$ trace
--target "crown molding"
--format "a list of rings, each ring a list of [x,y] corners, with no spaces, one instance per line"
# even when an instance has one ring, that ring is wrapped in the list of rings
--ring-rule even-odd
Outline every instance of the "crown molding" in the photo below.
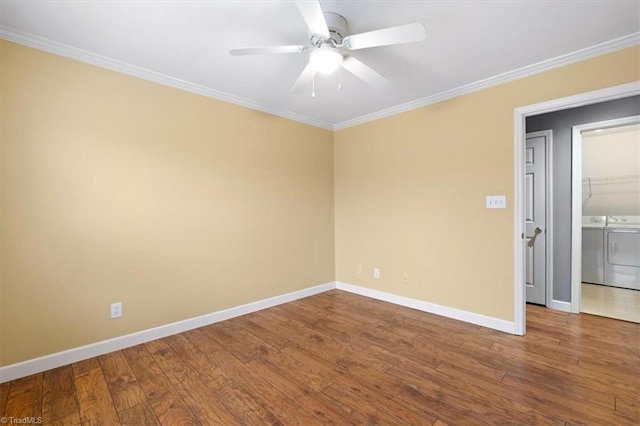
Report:
[[[583,49],[497,75],[453,89],[430,96],[392,107],[335,124],[333,130],[338,130],[416,109],[498,85],[585,60],[640,44],[640,31],[631,34]]]
[[[640,44],[640,31],[593,46],[481,80],[456,88],[334,124],[329,123],[289,111],[269,107],[249,99],[189,82],[81,49],[15,30],[4,26],[0,26],[0,38],[40,50],[139,78],[203,96],[241,106],[312,126],[335,131],[420,108],[494,86],[533,75]]]
[[[23,45],[47,52],[135,77],[199,95],[241,106],[246,108],[263,112],[294,121],[329,130],[333,130],[333,124],[289,111],[269,107],[255,101],[186,81],[101,55],[12,29],[5,26],[0,26],[0,38]]]

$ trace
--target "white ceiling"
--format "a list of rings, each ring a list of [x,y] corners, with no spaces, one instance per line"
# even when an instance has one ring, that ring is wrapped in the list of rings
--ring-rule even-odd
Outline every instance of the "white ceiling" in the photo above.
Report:
[[[386,88],[375,90],[346,72],[342,73],[343,90],[338,90],[335,76],[318,78],[316,86],[317,98],[312,98],[310,93],[291,94],[289,90],[306,64],[309,53],[235,57],[228,54],[228,48],[261,45],[306,44],[308,39],[306,26],[295,4],[289,1],[0,1],[0,37],[19,42],[160,82],[327,128],[338,128],[389,112],[402,110],[473,86],[517,76],[591,55],[638,43],[640,39],[640,1],[551,1],[547,0],[493,1],[321,1],[322,9],[343,15],[348,21],[350,34],[420,21],[427,29],[427,39],[423,42],[354,51],[354,56],[390,80]]]

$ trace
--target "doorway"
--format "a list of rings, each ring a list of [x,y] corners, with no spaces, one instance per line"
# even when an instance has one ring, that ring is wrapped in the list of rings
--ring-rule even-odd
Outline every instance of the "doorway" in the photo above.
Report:
[[[572,313],[582,312],[640,323],[640,115],[632,116],[574,126],[572,130],[572,191],[574,195],[572,202]]]
[[[594,104],[619,99],[640,95],[640,82],[635,82],[626,84],[532,105],[522,107],[514,109],[514,247],[514,319],[515,325],[514,330],[515,334],[524,335],[526,330],[526,322],[525,305],[526,297],[525,286],[526,266],[525,233],[525,162],[526,118],[532,116]],[[570,307],[570,303],[558,304],[558,307]]]

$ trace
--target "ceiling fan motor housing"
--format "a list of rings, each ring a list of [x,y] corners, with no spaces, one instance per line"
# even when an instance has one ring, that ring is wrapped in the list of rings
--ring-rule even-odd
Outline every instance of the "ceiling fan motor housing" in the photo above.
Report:
[[[329,31],[330,36],[328,40],[323,39],[314,35],[312,37],[312,43],[318,47],[328,41],[332,43],[335,46],[341,44],[343,39],[347,34],[348,25],[346,19],[342,16],[336,13],[330,12],[323,12],[324,17]]]

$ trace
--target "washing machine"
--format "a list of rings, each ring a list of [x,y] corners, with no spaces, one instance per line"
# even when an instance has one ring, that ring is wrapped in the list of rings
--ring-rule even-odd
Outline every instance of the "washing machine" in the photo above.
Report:
[[[606,245],[605,252],[605,284],[611,286],[627,288],[640,290],[640,216],[608,216],[605,231],[605,241]]]
[[[597,284],[605,284],[605,271],[604,273],[605,255],[604,235],[606,223],[606,216],[582,216],[582,282]]]

